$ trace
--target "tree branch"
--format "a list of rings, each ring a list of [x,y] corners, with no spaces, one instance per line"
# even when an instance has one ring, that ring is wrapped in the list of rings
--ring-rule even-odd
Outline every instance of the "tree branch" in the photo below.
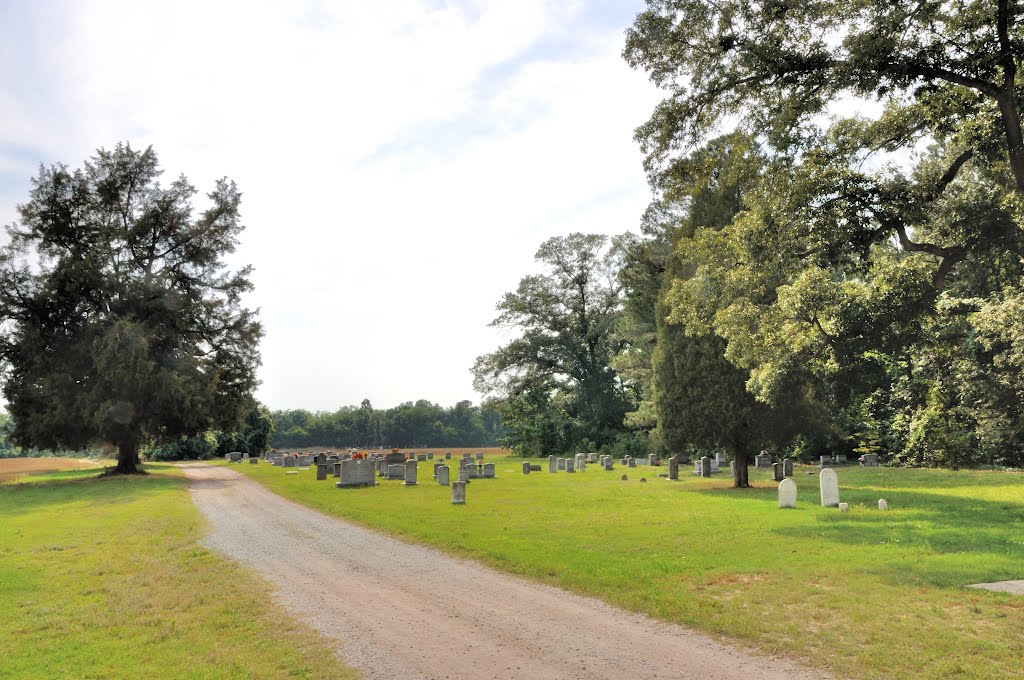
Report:
[[[957,156],[936,185],[925,197],[927,201],[932,201],[938,198],[944,191],[951,182],[955,179],[963,165],[975,155],[975,150],[966,150]]]

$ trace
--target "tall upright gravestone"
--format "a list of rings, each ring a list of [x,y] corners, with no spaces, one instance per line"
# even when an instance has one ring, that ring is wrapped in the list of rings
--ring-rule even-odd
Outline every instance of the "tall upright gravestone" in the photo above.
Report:
[[[437,468],[437,478],[440,485],[445,486],[449,485],[449,480],[450,468],[446,465],[442,465]]]
[[[417,460],[415,459],[406,460],[404,474],[404,485],[417,485]]]
[[[712,472],[711,465],[711,459],[707,456],[703,456],[700,460],[700,476],[705,477],[710,477]]]
[[[838,476],[834,469],[830,468],[826,468],[821,471],[819,481],[820,487],[821,505],[825,507],[838,507],[840,502],[839,493]]]
[[[451,487],[452,493],[452,504],[465,504],[466,500],[466,481],[457,481],[452,483]]]
[[[549,473],[556,473],[558,468],[557,467],[557,461],[554,455],[549,455],[548,460],[548,469]]]
[[[779,508],[796,508],[797,496],[797,487],[795,482],[791,479],[786,478],[779,483],[778,492],[778,502]]]
[[[668,460],[668,478],[671,480],[678,480],[679,476],[679,461],[677,456],[673,454]]]

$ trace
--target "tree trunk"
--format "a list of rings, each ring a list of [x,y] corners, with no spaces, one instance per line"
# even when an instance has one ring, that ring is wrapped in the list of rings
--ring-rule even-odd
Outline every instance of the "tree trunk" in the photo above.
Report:
[[[117,474],[138,474],[142,472],[138,452],[139,447],[137,439],[131,438],[118,443],[118,460],[117,465],[114,471]]]
[[[734,488],[749,488],[748,467],[748,454],[746,450],[736,450],[734,453],[733,475],[734,479]]]

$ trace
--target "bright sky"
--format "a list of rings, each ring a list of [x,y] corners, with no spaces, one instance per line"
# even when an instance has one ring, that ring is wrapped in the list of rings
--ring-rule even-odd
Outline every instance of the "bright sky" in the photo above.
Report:
[[[12,223],[40,163],[78,167],[98,149],[128,140],[136,148],[154,145],[168,180],[182,173],[204,194],[221,175],[236,181],[244,194],[242,244],[231,262],[255,266],[253,305],[265,327],[259,398],[270,407],[330,410],[368,398],[379,408],[421,398],[449,405],[465,398],[478,402],[469,369],[478,355],[495,350],[510,335],[488,326],[501,295],[534,269],[533,254],[544,239],[577,231],[611,234],[636,229],[650,196],[632,130],[647,118],[660,96],[643,73],[631,71],[622,60],[623,32],[643,5],[642,0],[534,0],[172,1],[0,0],[0,224]]]

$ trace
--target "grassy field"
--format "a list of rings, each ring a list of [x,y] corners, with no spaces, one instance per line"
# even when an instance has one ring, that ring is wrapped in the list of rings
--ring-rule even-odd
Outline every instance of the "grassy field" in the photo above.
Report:
[[[765,653],[787,655],[842,677],[937,678],[1024,678],[1024,598],[964,588],[969,583],[1024,578],[1024,473],[840,467],[841,500],[851,503],[849,513],[819,506],[816,469],[797,467],[798,508],[778,510],[775,485],[766,471],[750,469],[754,489],[734,491],[725,475],[703,480],[688,475],[677,483],[654,477],[665,468],[642,467],[605,472],[592,465],[583,474],[546,473],[521,474],[521,459],[496,458],[498,479],[471,481],[466,506],[452,506],[449,491],[431,480],[432,463],[419,464],[420,486],[406,487],[396,481],[365,489],[336,489],[331,481],[316,482],[314,469],[293,476],[266,464],[234,466],[276,492],[323,511],[544,582],[749,644]],[[889,512],[876,510],[882,496],[889,501]]]
[[[88,460],[57,457],[19,457],[17,458],[0,458],[0,483],[8,482],[25,476],[60,470],[84,470],[97,469],[99,464]]]
[[[0,677],[6,679],[71,678],[354,678],[357,674],[338,663],[328,642],[294,621],[271,602],[267,585],[255,575],[222,559],[197,544],[204,532],[201,517],[191,502],[183,477],[173,468],[149,465],[150,475],[130,478],[97,478],[96,472],[58,472],[0,485]]]

